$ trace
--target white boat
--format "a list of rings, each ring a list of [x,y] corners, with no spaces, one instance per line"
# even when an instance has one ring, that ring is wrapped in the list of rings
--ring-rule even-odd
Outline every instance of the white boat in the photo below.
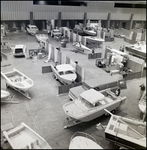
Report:
[[[44,139],[37,133],[24,123],[22,122],[20,125],[8,131],[4,131],[3,133],[5,137],[9,143],[13,150],[14,149],[52,149],[50,145],[49,145],[45,139]]]
[[[138,104],[139,108],[144,115],[146,112],[146,93],[145,91],[141,99]]]
[[[133,149],[146,149],[146,122],[144,122],[141,120],[140,120],[133,118],[128,118],[114,115],[109,112],[111,115],[111,117],[106,127],[105,132],[105,136],[106,140],[113,142],[119,146],[122,146],[126,148]]]
[[[4,90],[1,90],[1,99],[5,99],[9,97],[10,95],[10,93]]]
[[[137,43],[131,46],[132,48],[138,50],[138,51],[142,51],[142,52],[146,53],[146,42],[144,41],[138,41]]]
[[[89,35],[94,36],[97,34],[93,29],[92,31],[91,27],[87,27],[83,30],[84,32],[85,33]]]
[[[51,66],[53,73],[53,74],[55,77],[57,79],[64,84],[69,84],[74,83],[77,77],[75,70],[70,64],[59,64],[61,65],[57,65],[55,68],[52,64]]]
[[[86,42],[91,43],[96,43],[100,44],[105,41],[104,40],[104,39],[96,37],[90,36],[92,37],[88,36],[84,36],[86,37]]]
[[[74,44],[73,42],[73,46],[79,51],[82,52],[87,51],[92,52],[92,50],[82,44],[80,43],[82,42],[75,42]]]
[[[16,89],[18,89],[22,91],[26,91],[34,85],[34,84],[33,80],[28,77],[21,72],[14,68],[13,71],[7,72],[5,73],[1,72],[1,75],[5,78],[6,82],[7,85],[12,87]]]
[[[98,145],[95,138],[90,135],[86,133],[80,132],[76,132],[76,134],[75,132],[71,138],[70,142],[69,149],[104,149],[99,145]]]
[[[51,32],[51,36],[58,36],[62,35],[62,34],[59,29],[53,29]]]
[[[43,31],[37,31],[35,36],[38,42],[42,42],[45,43],[48,38],[49,40],[47,32]]]
[[[99,92],[94,89],[90,89],[85,91],[78,97],[78,98],[73,101],[65,103],[63,106],[63,109],[66,114],[71,118],[74,120],[77,120],[77,122],[87,122],[97,118],[107,113],[103,110],[107,108],[109,111],[113,111],[117,110],[120,106],[122,103],[123,105],[126,99],[126,96],[123,97],[117,96],[112,92],[111,93],[110,89],[104,90]]]
[[[34,35],[35,35],[38,30],[39,30],[37,26],[35,25],[30,25],[30,24],[26,26],[26,30],[29,34]]]

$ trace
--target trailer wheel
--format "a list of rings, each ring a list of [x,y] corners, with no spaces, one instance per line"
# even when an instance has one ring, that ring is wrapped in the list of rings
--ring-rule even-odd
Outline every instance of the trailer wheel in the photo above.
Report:
[[[118,88],[117,90],[116,88],[115,95],[118,96],[120,95],[120,88]]]

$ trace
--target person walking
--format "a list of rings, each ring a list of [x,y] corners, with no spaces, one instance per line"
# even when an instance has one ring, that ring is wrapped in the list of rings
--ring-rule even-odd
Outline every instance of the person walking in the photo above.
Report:
[[[141,99],[143,94],[145,90],[145,86],[144,83],[138,87],[140,87],[140,92],[139,101]]]

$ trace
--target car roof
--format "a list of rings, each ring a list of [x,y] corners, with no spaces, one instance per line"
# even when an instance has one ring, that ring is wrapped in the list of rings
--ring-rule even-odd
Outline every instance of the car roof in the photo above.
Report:
[[[57,65],[56,68],[58,71],[58,72],[63,71],[72,70],[76,70],[69,64],[60,64],[62,65]]]
[[[15,48],[22,48],[26,45],[15,45]]]
[[[84,91],[81,95],[80,93],[80,96],[85,99],[93,105],[96,105],[94,104],[101,100],[105,98],[105,96],[101,93],[93,89],[89,89],[91,90]]]
[[[98,86],[107,84],[115,82],[118,82],[119,80],[120,79],[110,76],[102,76],[98,78],[94,78],[87,80],[83,81],[92,88],[94,88]]]

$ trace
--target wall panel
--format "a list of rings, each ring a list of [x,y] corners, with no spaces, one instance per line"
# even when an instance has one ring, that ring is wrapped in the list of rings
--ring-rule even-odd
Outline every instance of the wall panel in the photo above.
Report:
[[[111,13],[111,19],[114,20],[129,20],[130,18],[130,14],[134,14],[134,20],[137,20],[146,21],[146,9],[124,8],[114,8],[114,1],[102,2],[103,1],[95,2],[88,2],[88,3],[87,7],[81,6],[56,6],[50,5],[52,6],[46,5],[33,5],[33,1],[1,1],[1,20],[20,20],[21,16],[23,20],[28,20],[28,15],[30,11],[34,12],[34,19],[42,20],[43,19],[53,19],[57,17],[56,14],[58,14],[58,12],[62,12],[62,18],[65,19],[69,20],[72,19],[77,19],[75,20],[83,19],[84,13],[85,12],[87,12],[87,19],[101,19],[105,20],[107,16],[106,14]]]

